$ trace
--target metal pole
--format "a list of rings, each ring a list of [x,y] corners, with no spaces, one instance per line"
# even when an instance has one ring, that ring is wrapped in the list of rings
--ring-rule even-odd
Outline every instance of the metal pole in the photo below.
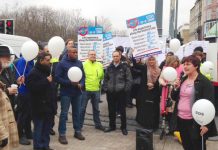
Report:
[[[178,13],[178,0],[176,0],[176,9],[175,22],[175,28],[174,37],[178,36],[177,35],[177,27]]]
[[[98,26],[97,21],[97,16],[95,16],[95,27],[97,27]]]
[[[163,9],[163,0],[155,0],[155,12],[156,18],[157,26],[159,37],[162,37],[162,23]]]

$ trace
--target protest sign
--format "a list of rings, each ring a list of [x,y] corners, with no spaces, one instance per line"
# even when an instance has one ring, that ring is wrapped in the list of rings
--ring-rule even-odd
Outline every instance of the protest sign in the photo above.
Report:
[[[96,51],[96,57],[98,61],[102,61],[103,59],[103,28],[101,27],[81,27],[78,32],[78,56],[79,60],[84,61],[87,59],[88,53],[89,50],[93,50]]]
[[[134,50],[133,55],[133,56],[137,58],[140,57],[146,57],[150,55],[160,54],[161,52],[160,48],[159,47],[159,40],[158,33],[157,29],[156,22],[155,14],[153,13],[147,15],[138,17],[136,18],[130,19],[126,21],[131,44]]]

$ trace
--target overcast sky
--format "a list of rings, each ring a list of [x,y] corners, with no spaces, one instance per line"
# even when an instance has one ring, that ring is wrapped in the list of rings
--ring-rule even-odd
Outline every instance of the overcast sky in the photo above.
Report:
[[[155,0],[0,0],[1,7],[8,6],[8,8],[17,6],[18,7],[22,7],[30,5],[46,5],[57,9],[61,8],[68,9],[81,9],[84,18],[94,19],[94,16],[103,16],[110,19],[111,23],[113,24],[113,28],[120,29],[126,29],[126,20],[132,18],[154,12],[155,8]],[[190,9],[193,7],[196,0],[179,0],[179,4],[178,25],[179,26],[185,23],[189,23]],[[168,35],[169,15],[170,0],[163,0],[164,2],[163,11],[163,29],[164,35]]]

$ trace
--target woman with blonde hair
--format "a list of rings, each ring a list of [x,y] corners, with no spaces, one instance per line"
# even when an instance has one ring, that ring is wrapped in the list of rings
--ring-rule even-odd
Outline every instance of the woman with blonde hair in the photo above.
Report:
[[[172,83],[174,82],[170,83],[164,79],[162,74],[161,73],[159,80],[160,85],[162,86],[161,101],[161,115],[166,115],[168,123],[169,123],[169,133],[170,131],[171,133],[175,130],[174,121],[175,123],[174,116],[172,120],[172,113],[174,110],[175,102],[173,101],[172,105],[168,107],[166,107],[166,101],[168,98],[168,93],[172,90],[166,85],[170,84],[174,84]],[[171,56],[167,57],[165,65],[163,68],[163,70],[167,67],[172,67],[176,70],[177,74],[177,76],[178,80],[181,76],[183,71],[183,66],[184,65],[180,64],[180,61],[178,57],[174,55],[175,56]]]

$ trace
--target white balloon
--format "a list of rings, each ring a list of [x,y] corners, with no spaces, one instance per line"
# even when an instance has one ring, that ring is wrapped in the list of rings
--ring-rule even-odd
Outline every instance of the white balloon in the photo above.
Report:
[[[201,65],[200,69],[203,74],[211,74],[214,70],[214,65],[211,61],[207,61],[205,62]]]
[[[51,38],[48,43],[48,49],[51,54],[53,58],[59,58],[59,57],[64,49],[65,48],[65,44],[64,40],[60,37],[59,36],[55,36]]]
[[[175,39],[171,39],[169,45],[170,49],[175,52],[178,50],[179,50],[179,49],[181,45],[180,41],[178,39],[174,38]]]
[[[25,60],[28,61],[32,60],[38,55],[39,49],[38,44],[36,42],[32,41],[28,41],[24,43],[21,48],[21,53]]]
[[[163,74],[163,78],[167,81],[172,82],[170,81],[175,81],[177,78],[177,74],[176,70],[172,67],[168,67],[164,68],[164,69],[162,73]]]
[[[201,99],[197,101],[196,101],[193,106],[192,109],[192,115],[194,119],[199,125],[203,126],[208,124],[214,119],[215,115],[215,110],[214,106],[209,100],[205,99]]]
[[[79,82],[81,80],[82,76],[82,72],[80,68],[76,67],[71,67],[68,71],[68,78],[73,82]]]

